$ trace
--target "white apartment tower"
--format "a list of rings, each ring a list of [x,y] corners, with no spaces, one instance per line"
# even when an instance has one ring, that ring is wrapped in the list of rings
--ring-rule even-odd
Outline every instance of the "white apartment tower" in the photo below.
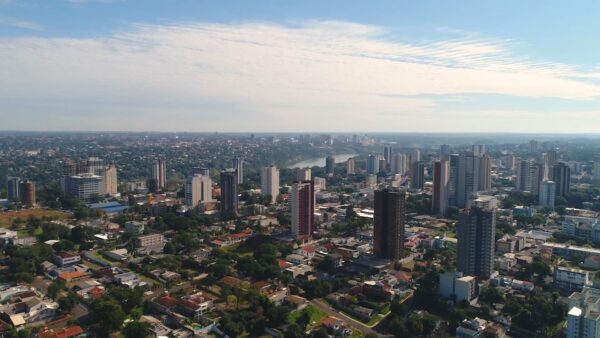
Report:
[[[201,202],[212,202],[212,181],[210,177],[199,174],[196,174],[188,177],[185,184],[185,201],[186,205],[191,207],[195,207]]]
[[[272,165],[267,167],[263,167],[261,173],[261,192],[263,196],[271,196],[271,203],[275,203],[279,195],[279,171],[276,166]]]

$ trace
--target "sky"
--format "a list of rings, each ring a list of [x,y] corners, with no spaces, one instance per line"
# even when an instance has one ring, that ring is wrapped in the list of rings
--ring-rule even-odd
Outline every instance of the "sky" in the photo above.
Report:
[[[449,132],[600,133],[600,1],[457,1],[251,0],[212,1],[192,0],[0,0],[0,130],[55,131],[179,131],[204,132]]]

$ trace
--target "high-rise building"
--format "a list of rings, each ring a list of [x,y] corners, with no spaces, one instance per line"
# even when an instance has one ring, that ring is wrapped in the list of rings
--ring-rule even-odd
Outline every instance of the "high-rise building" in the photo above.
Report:
[[[313,179],[313,183],[314,191],[325,191],[326,189],[326,179],[324,178],[318,177],[316,175]]]
[[[593,180],[597,182],[600,181],[600,158],[596,158],[593,163],[592,178]]]
[[[484,144],[475,144],[473,145],[472,146],[472,151],[475,157],[476,156],[482,156],[486,153],[486,149]]]
[[[415,161],[417,162],[412,162],[411,175],[411,188],[416,190],[417,189],[422,189],[424,188],[424,184],[425,168],[424,163],[421,161]]]
[[[387,189],[375,191],[374,228],[374,238],[373,251],[375,255],[381,258],[392,260],[397,260],[401,258],[402,251],[404,244],[405,206],[405,192],[401,191],[394,191]]]
[[[65,192],[77,198],[82,202],[86,203],[90,203],[95,197],[102,195],[103,190],[102,181],[102,177],[100,176],[89,173],[82,174],[71,176],[66,177],[65,184]]]
[[[234,157],[232,161],[232,168],[237,171],[237,176],[238,184],[242,184],[244,180],[244,168],[243,170],[244,163],[243,159],[238,157]]]
[[[80,170],[78,170],[78,164],[75,162],[71,160],[66,160],[68,161],[63,161],[60,165],[59,172],[60,170],[60,176],[72,176],[76,175],[80,173]]]
[[[537,195],[539,192],[539,188],[540,184],[543,179],[543,166],[535,161],[533,160],[523,160],[519,162],[517,170],[517,175],[516,190],[527,192]]]
[[[291,233],[294,238],[303,240],[311,238],[314,225],[314,205],[315,201],[314,192],[314,186],[312,181],[302,181],[293,183],[291,191]]]
[[[117,175],[117,169],[114,164],[110,164],[109,166],[105,168],[102,172],[103,182],[103,193],[113,196],[118,193],[117,188],[118,188]]]
[[[23,205],[31,206],[35,206],[36,204],[36,195],[35,182],[29,180],[25,180],[20,182],[21,201]]]
[[[221,171],[220,178],[221,200],[220,202],[221,212],[237,212],[238,206],[238,174],[239,172],[235,169],[228,169]]]
[[[384,149],[384,158],[387,164],[391,163],[393,150],[392,146],[385,146]]]
[[[459,206],[457,199],[458,193],[458,182],[459,166],[460,156],[456,154],[452,154],[448,156],[449,162],[448,187],[447,191],[448,199],[448,205],[451,207],[455,207]]]
[[[446,144],[444,144],[440,146],[440,157],[443,158],[450,155],[450,146]]]
[[[368,155],[366,168],[368,174],[376,174],[380,171],[379,164],[379,156],[377,155],[371,154],[369,155]]]
[[[101,176],[105,168],[103,159],[96,157],[91,157],[84,161],[86,170],[85,172],[90,173]]]
[[[581,292],[575,292],[571,294],[568,300],[567,327],[567,338],[596,338],[600,337],[600,289],[594,288],[595,287],[584,286]]]
[[[151,179],[156,181],[156,186],[157,190],[161,190],[165,188],[166,182],[166,168],[165,161],[162,159],[158,159],[153,163],[151,173]]]
[[[492,186],[491,177],[491,159],[489,155],[485,153],[485,148],[484,153],[478,157],[479,162],[478,169],[479,170],[478,177],[479,181],[477,191],[482,192],[487,192],[491,191]]]
[[[185,188],[185,201],[186,205],[191,207],[195,207],[201,202],[212,202],[212,181],[210,177],[199,174],[194,175],[190,176],[186,179]]]
[[[457,270],[467,275],[482,277],[488,277],[491,275],[493,268],[495,229],[495,212],[494,208],[486,209],[474,206],[473,207],[462,210],[459,216],[459,220],[457,230]]]
[[[535,140],[531,140],[529,143],[529,151],[532,153],[536,153],[538,150],[539,143]]]
[[[326,174],[331,175],[335,174],[334,173],[335,167],[335,159],[334,157],[330,155],[331,156],[327,156],[326,161]]]
[[[556,197],[563,197],[570,192],[570,170],[569,166],[564,163],[565,162],[561,162],[553,166],[553,179],[556,184]]]
[[[405,154],[401,154],[399,153],[393,155],[391,165],[391,173],[394,175],[398,174],[403,175],[406,173],[407,169],[407,158]]]
[[[420,151],[419,149],[414,149],[411,151],[411,155],[410,158],[411,164],[415,162],[417,162],[421,160],[421,156]]]
[[[479,192],[486,192],[491,190],[491,159],[489,155],[485,153],[482,155],[477,155],[472,151],[465,151],[460,154],[453,154],[448,156],[449,163],[448,186],[448,200],[449,206],[460,207],[465,207],[470,199]],[[483,150],[476,147],[478,152]]]
[[[544,154],[543,158],[544,162],[544,178],[549,180],[553,180],[553,168],[558,162],[558,153],[556,149],[552,149],[550,150]]]
[[[539,205],[543,207],[548,207],[553,208],[555,203],[556,186],[555,182],[549,180],[545,180],[540,183],[539,201]]]
[[[21,185],[20,187],[21,179],[18,177],[8,176],[7,179],[7,192],[8,198],[10,201],[17,202],[21,200]]]
[[[297,169],[296,178],[296,180],[301,181],[310,181],[311,179],[311,168],[307,167],[305,168],[301,168]]]
[[[192,175],[196,175],[197,174],[205,176],[210,176],[210,171],[208,168],[204,167],[192,167]]]
[[[346,163],[346,173],[348,176],[356,174],[355,173],[355,162],[354,158],[349,158]]]
[[[267,167],[263,167],[261,171],[261,194],[264,196],[271,196],[271,203],[275,203],[279,195],[279,170],[273,165]]]
[[[434,162],[433,171],[433,187],[432,206],[432,210],[434,214],[445,215],[448,207],[448,181],[450,168],[449,164],[449,160],[446,158]]]

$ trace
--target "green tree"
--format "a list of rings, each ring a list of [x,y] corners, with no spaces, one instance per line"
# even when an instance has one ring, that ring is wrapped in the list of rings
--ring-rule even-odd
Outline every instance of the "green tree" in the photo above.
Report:
[[[136,321],[132,321],[127,323],[123,329],[122,332],[125,338],[143,338],[148,337],[152,335],[152,331],[149,323]]]
[[[90,307],[90,314],[94,321],[98,326],[99,332],[106,334],[120,329],[126,317],[126,315],[118,302],[113,298],[104,296],[98,299],[93,302]]]

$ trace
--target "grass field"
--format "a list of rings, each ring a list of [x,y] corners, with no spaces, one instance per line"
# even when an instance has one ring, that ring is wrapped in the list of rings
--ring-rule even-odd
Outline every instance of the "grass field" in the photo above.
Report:
[[[295,323],[304,313],[308,313],[310,320],[308,326],[310,328],[316,327],[327,314],[323,311],[312,305],[308,305],[308,306],[301,310],[296,310],[289,314],[288,321],[289,324]]]
[[[15,211],[11,211],[4,213],[0,213],[0,227],[10,227],[12,223],[13,219],[19,218],[25,223],[29,217],[34,217],[39,218],[46,217],[54,219],[65,219],[71,216],[67,213],[62,211],[57,210],[43,209],[30,209]]]

